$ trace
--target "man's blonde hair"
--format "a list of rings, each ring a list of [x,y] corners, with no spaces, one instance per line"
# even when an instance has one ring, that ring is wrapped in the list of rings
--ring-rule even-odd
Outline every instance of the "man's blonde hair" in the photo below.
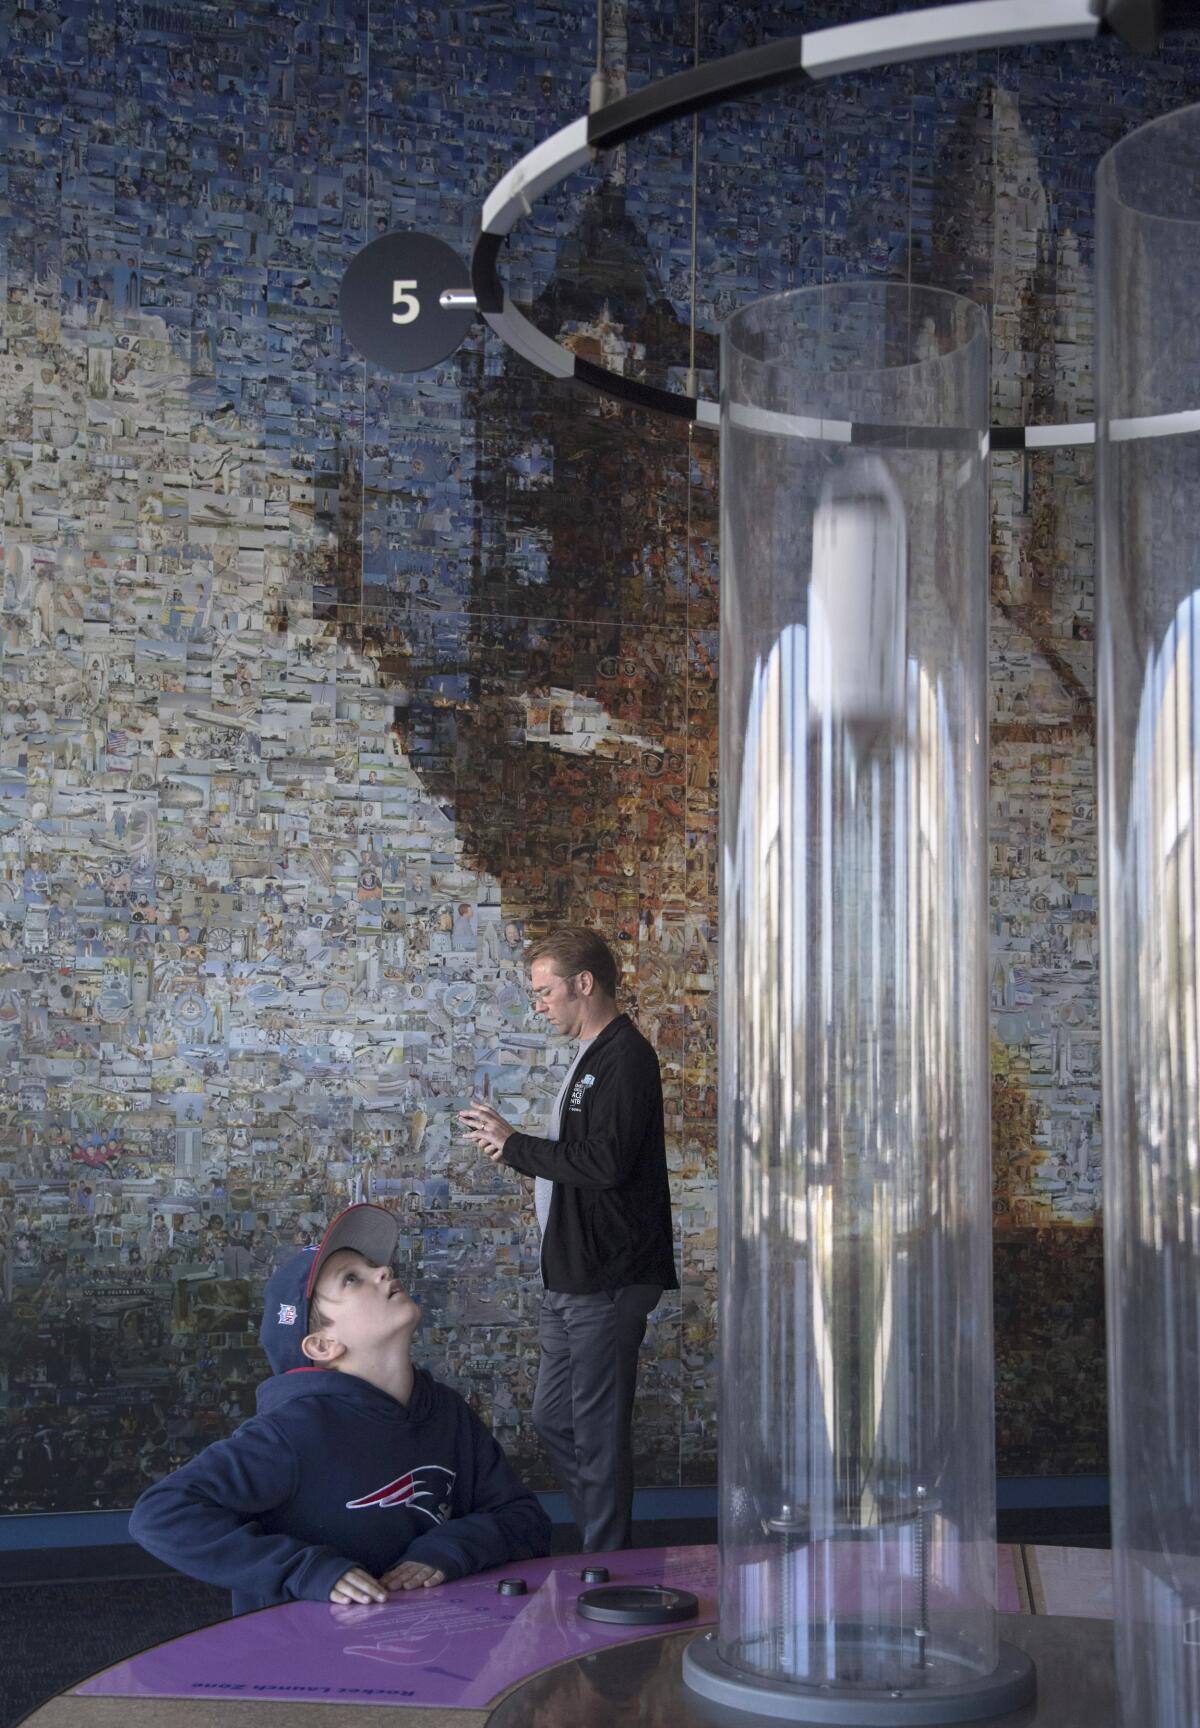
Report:
[[[602,937],[588,926],[556,925],[526,948],[524,959],[529,968],[538,959],[550,960],[560,977],[568,978],[584,971],[591,973],[598,987],[611,997],[615,997],[619,970],[614,954]]]

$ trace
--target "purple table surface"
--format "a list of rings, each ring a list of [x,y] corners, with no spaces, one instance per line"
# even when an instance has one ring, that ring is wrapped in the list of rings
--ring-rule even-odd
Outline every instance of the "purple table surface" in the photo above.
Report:
[[[224,1698],[411,1705],[479,1709],[533,1673],[571,1657],[678,1628],[609,1626],[576,1615],[584,1564],[606,1564],[612,1583],[660,1584],[690,1590],[700,1599],[697,1627],[717,1620],[717,1551],[714,1546],[627,1550],[611,1555],[560,1557],[514,1564],[432,1589],[402,1593],[379,1607],[344,1607],[306,1602],[289,1604],[214,1625],[126,1659],[74,1689],[77,1696]],[[1013,1549],[998,1548],[999,1607],[1003,1613],[1020,1611]],[[524,1578],[530,1591],[525,1597],[497,1595],[499,1578]]]
[[[355,1608],[305,1602],[284,1605],[211,1626],[123,1661],[75,1688],[76,1696],[209,1697],[480,1708],[527,1676],[562,1660],[678,1627],[605,1625],[576,1615],[583,1565],[605,1564],[612,1583],[660,1584],[690,1590],[700,1599],[699,1626],[717,1619],[715,1547],[628,1550],[611,1555],[562,1557],[513,1564],[435,1588],[398,1594],[387,1605]],[[530,1592],[525,1597],[497,1595],[499,1578],[524,1578]]]

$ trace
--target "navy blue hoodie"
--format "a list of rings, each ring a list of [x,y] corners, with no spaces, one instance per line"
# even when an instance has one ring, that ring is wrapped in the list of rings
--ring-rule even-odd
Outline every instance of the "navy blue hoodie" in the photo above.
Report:
[[[549,1554],[551,1526],[536,1497],[517,1478],[497,1441],[458,1395],[418,1368],[407,1407],[357,1375],[313,1368],[273,1377],[258,1389],[258,1414],[142,1495],[131,1514],[130,1533],[146,1549],[189,1576],[232,1588],[235,1614],[296,1599],[328,1600],[333,1584],[355,1564],[378,1578],[403,1558],[442,1569],[448,1580],[514,1560]]]

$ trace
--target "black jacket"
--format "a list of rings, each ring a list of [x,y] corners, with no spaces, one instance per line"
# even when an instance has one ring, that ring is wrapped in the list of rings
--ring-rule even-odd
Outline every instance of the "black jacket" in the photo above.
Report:
[[[663,1102],[659,1063],[654,1049],[625,1014],[620,1014],[596,1036],[577,1062],[565,1102],[558,1141],[515,1132],[504,1143],[503,1162],[523,1174],[548,1178],[555,1184],[542,1250],[542,1267],[546,1289],[569,1294],[590,1294],[636,1283],[678,1288],[665,1151]]]

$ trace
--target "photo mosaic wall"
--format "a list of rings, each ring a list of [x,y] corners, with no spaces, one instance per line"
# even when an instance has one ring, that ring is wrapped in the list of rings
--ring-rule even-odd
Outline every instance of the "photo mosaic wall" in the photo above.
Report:
[[[537,1243],[530,1196],[454,1132],[454,1110],[479,1093],[525,1126],[543,1121],[565,1058],[529,1014],[520,956],[527,935],[566,915],[608,931],[622,958],[625,1000],[663,1058],[682,1288],[654,1316],[639,1398],[640,1480],[664,1485],[714,1481],[717,474],[712,442],[545,381],[477,331],[450,362],[413,379],[367,368],[343,342],[335,302],[345,264],[376,233],[414,226],[468,251],[482,196],[517,155],[583,110],[594,50],[590,4],[375,7],[362,0],[247,0],[243,5],[0,3],[0,407],[4,417],[0,643],[0,1473],[8,1512],[114,1507],[253,1409],[262,1280],[352,1198],[394,1206],[425,1315],[424,1358],[471,1398],[538,1484],[550,1485],[527,1422],[535,1357]],[[1091,414],[1091,181],[1100,152],[1137,120],[1200,97],[1200,36],[1140,62],[1110,43],[921,66],[718,109],[701,126],[698,364],[712,394],[720,317],[755,294],[845,275],[909,278],[975,295],[992,313],[995,417],[1062,420]],[[1077,452],[993,460],[992,996],[1000,1464],[1010,1474],[1103,1468],[1090,456]],[[549,198],[514,246],[510,291],[570,347],[661,383],[687,363],[690,125],[632,147]],[[609,0],[607,56],[619,89],[689,63],[691,9]],[[705,4],[700,14],[705,57],[869,8]]]

